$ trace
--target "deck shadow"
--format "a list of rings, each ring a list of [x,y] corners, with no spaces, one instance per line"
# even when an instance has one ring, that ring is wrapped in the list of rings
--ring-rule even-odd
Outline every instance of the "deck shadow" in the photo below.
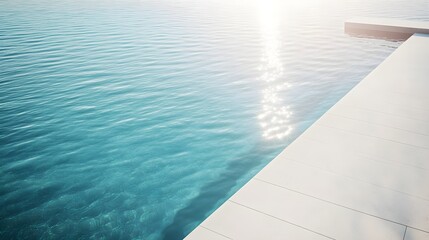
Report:
[[[183,239],[188,234],[215,210],[226,200],[232,195],[231,190],[237,186],[237,181],[239,177],[249,173],[256,167],[260,165],[266,165],[270,161],[262,162],[261,163],[260,156],[266,156],[272,154],[271,148],[259,146],[254,148],[247,154],[242,156],[238,159],[231,161],[226,170],[215,180],[206,184],[205,186],[200,189],[200,193],[188,203],[188,205],[177,212],[172,223],[167,226],[162,233],[162,239],[169,240],[176,240]],[[218,201],[222,198],[222,202]],[[249,176],[250,179],[253,176]]]

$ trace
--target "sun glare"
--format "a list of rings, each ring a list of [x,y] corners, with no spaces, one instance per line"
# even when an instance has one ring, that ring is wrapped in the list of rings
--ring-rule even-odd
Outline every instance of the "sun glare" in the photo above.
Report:
[[[281,44],[279,36],[280,32],[280,15],[277,1],[259,1],[258,7],[260,20],[260,29],[263,46],[261,62],[259,69],[261,73],[260,80],[263,81],[265,87],[262,93],[262,112],[258,117],[263,133],[263,137],[267,139],[281,139],[288,135],[292,131],[292,127],[289,124],[289,118],[291,117],[292,113],[289,106],[285,106],[280,95],[285,89],[291,86],[282,78],[283,72],[283,65],[279,56],[280,52]]]

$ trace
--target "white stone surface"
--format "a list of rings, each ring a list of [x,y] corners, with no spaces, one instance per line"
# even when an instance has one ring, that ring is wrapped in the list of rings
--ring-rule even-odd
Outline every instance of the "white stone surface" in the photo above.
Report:
[[[406,227],[361,213],[312,197],[278,186],[255,179],[253,179],[240,191],[229,200],[231,200],[281,219],[292,222],[300,226],[307,228],[335,239],[348,239],[352,240],[371,239],[388,240],[402,239],[403,233]],[[260,239],[270,239],[270,235],[265,237]],[[285,239],[295,239],[286,237]]]
[[[217,211],[209,218],[200,225],[202,226],[234,239],[251,240],[270,239],[274,240],[291,239],[301,240],[310,239],[318,239],[323,240],[330,239],[320,234],[300,227],[267,214],[259,212],[231,201],[228,201]]]
[[[390,56],[280,154],[249,182],[191,233],[186,239],[216,239],[209,236],[215,232],[231,239],[354,239],[378,240],[383,239],[429,240],[429,35],[416,34],[405,42]],[[207,229],[212,231],[205,236]]]
[[[416,230],[411,228],[408,228],[406,232],[406,234],[404,240],[428,240],[429,238],[429,233],[421,231]]]
[[[193,231],[191,235],[186,238],[188,240],[227,240],[232,239],[225,236],[223,236],[218,233],[212,231],[200,226]]]

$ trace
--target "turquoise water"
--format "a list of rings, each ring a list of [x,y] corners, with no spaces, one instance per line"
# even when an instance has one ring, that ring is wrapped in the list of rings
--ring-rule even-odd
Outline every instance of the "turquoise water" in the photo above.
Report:
[[[231,1],[79,0],[75,1],[31,0],[0,0],[0,239],[181,239],[291,142],[397,47],[401,43],[382,40],[351,37],[343,34],[343,21],[351,16],[381,16],[429,20],[429,0],[359,1],[306,0],[298,1]]]

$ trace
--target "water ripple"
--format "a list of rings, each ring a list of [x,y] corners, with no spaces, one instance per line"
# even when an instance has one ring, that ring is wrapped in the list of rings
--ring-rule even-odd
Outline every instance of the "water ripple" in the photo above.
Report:
[[[351,16],[381,16],[428,20],[429,3],[425,0],[406,0],[288,1],[240,1],[101,0],[56,1],[50,0],[2,0],[0,6],[0,151],[0,239],[181,239],[292,141],[396,48],[401,43],[382,40],[353,38],[343,34],[343,21]]]

